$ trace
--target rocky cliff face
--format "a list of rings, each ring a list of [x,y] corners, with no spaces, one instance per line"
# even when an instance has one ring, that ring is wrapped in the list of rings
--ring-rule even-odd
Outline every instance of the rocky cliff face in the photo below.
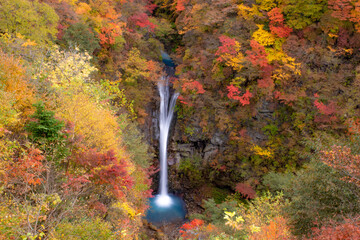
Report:
[[[189,180],[189,174],[199,174],[201,179],[198,186],[204,183],[204,179],[209,184],[220,187],[226,187],[230,189],[234,189],[234,178],[238,181],[247,180],[243,179],[230,171],[229,158],[234,159],[233,164],[241,168],[241,160],[233,153],[238,151],[239,146],[234,145],[228,132],[215,127],[205,133],[199,122],[195,119],[196,115],[188,117],[192,119],[177,119],[175,114],[170,131],[168,147],[168,159],[170,183],[170,191],[181,192],[185,189],[197,188],[194,182],[199,176],[195,176],[193,180]],[[255,111],[256,113],[245,127],[248,139],[252,144],[261,145],[268,140],[268,136],[264,134],[263,127],[270,122],[275,122],[274,112],[276,106],[272,103],[264,100],[257,105]],[[155,101],[148,105],[147,110],[149,114],[143,129],[156,157],[158,153],[159,129],[159,98],[155,97]],[[158,177],[154,176],[153,190],[157,191],[158,181]],[[213,126],[217,125],[215,118],[208,124]],[[153,165],[158,166],[158,160],[155,156]],[[186,124],[191,131],[184,131],[184,124]],[[220,171],[220,174],[211,173],[214,169]],[[186,168],[199,168],[193,172]],[[251,171],[247,165],[243,170],[246,171]],[[154,96],[158,90],[154,87]],[[190,165],[184,167],[184,163]],[[220,168],[224,168],[225,172]]]

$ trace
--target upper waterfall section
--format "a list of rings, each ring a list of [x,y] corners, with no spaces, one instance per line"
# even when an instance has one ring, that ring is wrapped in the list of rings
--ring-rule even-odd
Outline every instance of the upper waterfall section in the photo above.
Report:
[[[165,52],[161,50],[161,54],[162,60],[165,65],[170,67],[174,67],[175,69],[175,64],[168,54]]]

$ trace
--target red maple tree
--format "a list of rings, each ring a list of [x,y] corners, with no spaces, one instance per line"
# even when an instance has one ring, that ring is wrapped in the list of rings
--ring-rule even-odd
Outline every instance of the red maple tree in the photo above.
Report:
[[[229,99],[231,99],[238,100],[243,106],[246,105],[250,104],[250,99],[253,95],[252,94],[249,90],[245,90],[247,91],[241,96],[239,96],[240,92],[240,90],[235,86],[231,84],[230,86],[227,86],[228,91],[228,95],[227,95]]]

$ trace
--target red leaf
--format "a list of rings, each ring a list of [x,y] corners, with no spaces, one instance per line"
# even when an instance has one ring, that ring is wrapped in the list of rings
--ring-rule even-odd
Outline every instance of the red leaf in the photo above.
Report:
[[[238,192],[243,195],[243,197],[250,199],[251,199],[255,198],[256,194],[255,190],[249,185],[245,183],[237,183],[235,189]]]
[[[135,24],[136,25],[140,27],[140,28],[144,28],[149,27],[149,30],[153,32],[156,26],[156,25],[150,22],[149,19],[148,15],[145,13],[139,13],[141,14],[137,14],[130,17],[129,20],[130,22],[134,22]]]
[[[236,86],[232,85],[229,86],[227,86],[228,92],[229,92],[227,96],[228,96],[229,100],[230,99],[238,100],[243,106],[246,105],[250,104],[250,98],[253,96],[252,93],[247,90],[246,91],[242,96],[238,96],[240,92],[238,88]]]
[[[253,40],[251,40],[250,43],[250,45],[252,49],[251,51],[246,51],[247,57],[250,62],[255,66],[264,67],[268,66],[267,54],[265,50],[264,46],[260,45],[257,41]]]
[[[235,56],[237,53],[236,48],[235,50],[236,40],[234,39],[224,35],[222,35],[219,37],[220,43],[221,41],[221,46],[220,46],[215,54],[217,56],[219,56],[219,58],[217,58],[217,61],[221,61],[225,60],[220,56],[224,54],[229,54],[233,56]]]
[[[195,80],[193,81],[184,82],[182,86],[182,91],[185,92],[188,90],[193,91],[195,91],[197,95],[198,94],[202,94],[206,92],[205,91],[203,88],[202,84],[199,82]]]

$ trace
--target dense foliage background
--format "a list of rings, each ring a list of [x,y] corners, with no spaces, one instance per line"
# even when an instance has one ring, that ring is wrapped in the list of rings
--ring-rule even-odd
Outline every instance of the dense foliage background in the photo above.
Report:
[[[356,0],[154,0],[0,0],[0,239],[151,239],[142,220],[148,206],[147,199],[157,187],[151,180],[158,167],[156,152],[157,83],[162,75],[161,51],[166,50],[177,64],[175,77],[171,79],[174,89],[181,93],[176,107],[177,120],[172,130],[169,156],[171,189],[180,193],[188,204],[190,221],[184,224],[178,232],[178,239],[360,239],[360,107],[359,103],[360,81],[360,2]]]

